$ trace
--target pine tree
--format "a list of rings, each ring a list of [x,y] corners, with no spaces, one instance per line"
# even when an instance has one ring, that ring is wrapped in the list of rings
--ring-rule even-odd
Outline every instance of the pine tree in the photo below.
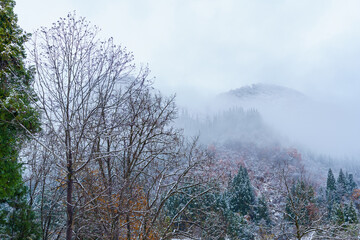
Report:
[[[15,4],[14,0],[0,0],[0,235],[5,239],[25,239],[29,237],[33,239],[37,239],[37,232],[30,206],[28,206],[26,196],[26,189],[23,183],[21,170],[22,166],[18,159],[19,151],[23,143],[28,137],[28,132],[35,132],[39,130],[39,115],[31,103],[34,95],[31,85],[33,73],[32,69],[26,67],[24,63],[25,55],[24,43],[26,42],[29,36],[17,25],[17,17],[13,11]]]
[[[250,214],[253,206],[255,202],[255,197],[252,185],[251,185],[247,170],[247,169],[241,166],[237,174],[234,178],[229,188],[228,192],[229,206],[232,211],[239,213],[243,215]]]

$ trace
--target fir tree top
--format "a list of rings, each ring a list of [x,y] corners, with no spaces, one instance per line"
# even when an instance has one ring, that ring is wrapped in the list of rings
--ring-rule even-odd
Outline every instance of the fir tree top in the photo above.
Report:
[[[332,191],[336,190],[336,182],[333,174],[331,168],[330,168],[328,172],[327,183],[326,190],[328,191]]]
[[[346,184],[346,179],[344,174],[342,170],[343,169],[340,169],[339,174],[337,181],[337,183],[342,185],[345,186]]]

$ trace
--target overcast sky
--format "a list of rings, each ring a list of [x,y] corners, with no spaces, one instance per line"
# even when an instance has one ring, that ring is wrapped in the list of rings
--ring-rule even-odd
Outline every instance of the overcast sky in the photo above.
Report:
[[[104,36],[108,37],[113,36],[116,42],[121,43],[134,53],[138,63],[148,63],[153,75],[157,77],[156,84],[162,89],[180,92],[188,91],[195,93],[200,90],[211,94],[225,91],[258,82],[279,84],[307,93],[344,98],[356,98],[360,90],[360,53],[360,1],[356,0],[337,1],[325,0],[262,1],[252,0],[104,0],[17,0],[16,10],[21,27],[30,32],[41,26],[48,26],[59,18],[74,10],[101,28]]]
[[[156,76],[156,86],[166,94],[177,93],[180,105],[190,99],[194,104],[199,97],[209,96],[254,83],[267,83],[280,85],[298,90],[311,97],[331,102],[335,105],[325,105],[323,112],[314,109],[314,113],[304,113],[308,119],[295,118],[289,128],[304,135],[303,142],[325,145],[324,152],[337,152],[344,154],[351,152],[358,156],[360,152],[360,18],[360,0],[295,0],[291,1],[277,0],[115,0],[16,0],[17,4],[15,10],[18,15],[20,26],[30,33],[41,26],[49,26],[60,17],[65,17],[67,13],[76,10],[77,15],[85,17],[93,23],[101,28],[103,37],[114,37],[115,41],[133,51],[137,63],[149,64],[152,76]],[[313,125],[313,132],[306,132],[306,119]],[[339,113],[341,119],[332,118]],[[284,123],[276,121],[281,128]],[[325,139],[333,141],[328,144]],[[285,121],[291,121],[280,116]]]

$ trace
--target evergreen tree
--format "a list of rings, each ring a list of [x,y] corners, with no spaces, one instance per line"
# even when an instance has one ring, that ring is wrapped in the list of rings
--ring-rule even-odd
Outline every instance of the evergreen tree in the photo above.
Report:
[[[353,174],[348,174],[346,173],[347,176],[346,181],[346,189],[348,194],[350,195],[352,194],[354,189],[356,189],[357,185],[354,181],[353,176]]]
[[[37,232],[30,206],[28,206],[26,196],[26,189],[22,181],[21,164],[17,158],[23,142],[28,138],[28,132],[35,132],[39,130],[39,115],[31,103],[34,98],[34,94],[31,86],[33,74],[32,69],[26,67],[24,63],[25,55],[24,43],[26,42],[29,36],[17,25],[17,17],[13,11],[15,4],[14,0],[0,0],[0,234],[3,239],[37,239]]]
[[[264,220],[267,225],[268,223],[268,226],[271,222],[269,215],[268,209],[267,202],[264,196],[262,196],[257,199],[257,202],[254,208],[254,219],[258,222],[262,220]]]
[[[331,169],[331,167],[328,172],[327,182],[326,189],[326,198],[329,215],[330,216],[331,211],[332,213],[332,208],[333,204],[336,199],[336,181]]]
[[[255,203],[255,197],[253,189],[249,179],[247,169],[241,166],[237,174],[234,178],[230,186],[229,187],[228,194],[229,208],[234,212],[240,213],[241,215],[251,214],[251,210]]]
[[[227,239],[234,240],[246,239],[250,240],[255,238],[254,233],[254,231],[251,231],[251,227],[242,216],[228,209],[225,213],[226,220],[227,226],[226,232],[227,234]]]
[[[334,191],[336,190],[336,182],[333,174],[331,168],[330,168],[328,172],[327,183],[327,184],[326,188],[327,192]]]
[[[359,223],[356,210],[352,202],[349,204],[345,205],[344,210],[344,221],[347,223],[351,224],[355,224]]]
[[[292,185],[291,191],[288,195],[285,211],[286,211],[286,219],[296,224],[305,225],[311,225],[312,220],[316,217],[315,194],[312,185],[307,184],[303,181],[298,181]]]
[[[341,204],[336,204],[333,209],[332,214],[332,221],[338,225],[340,225],[344,224],[345,221],[344,216],[344,212],[343,208]]]
[[[342,198],[346,193],[346,178],[342,170],[343,169],[340,169],[338,179],[337,178],[336,195],[337,201],[340,202]]]
[[[215,189],[195,199],[191,200],[193,196],[198,194],[206,190],[202,187],[196,187],[198,186],[184,189],[182,194],[176,194],[170,197],[165,206],[166,217],[170,219],[177,215],[182,209],[183,210],[173,225],[173,229],[176,229],[177,233],[183,232],[184,233],[191,231],[196,226],[202,232],[198,236],[206,239],[253,239],[254,235],[251,229],[252,225],[245,220],[243,216],[230,210],[228,206],[225,194],[222,194]],[[183,208],[187,205],[187,206],[184,210]]]
[[[171,219],[177,216],[176,222],[172,227],[178,231],[176,232],[188,232],[196,226],[202,230],[201,237],[208,239],[212,239],[216,236],[221,236],[225,227],[222,223],[223,217],[223,206],[220,192],[218,192],[216,188],[204,194],[201,193],[207,190],[204,186],[192,186],[182,190],[182,192],[175,194],[168,199],[165,206],[165,211],[167,218]],[[201,196],[194,198],[193,197],[199,195]],[[177,213],[181,212],[181,214]]]

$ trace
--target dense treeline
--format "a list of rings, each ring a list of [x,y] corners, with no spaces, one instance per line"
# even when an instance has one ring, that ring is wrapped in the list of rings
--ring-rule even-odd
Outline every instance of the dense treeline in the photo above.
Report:
[[[270,127],[265,124],[259,112],[255,109],[250,109],[246,110],[240,107],[236,107],[217,113],[212,116],[208,116],[204,119],[196,115],[190,114],[187,110],[182,110],[176,122],[179,127],[184,129],[186,135],[191,136],[200,134],[200,141],[205,144],[217,143],[220,144],[229,141],[240,141],[246,143],[254,143],[258,145],[272,145],[279,140]]]

